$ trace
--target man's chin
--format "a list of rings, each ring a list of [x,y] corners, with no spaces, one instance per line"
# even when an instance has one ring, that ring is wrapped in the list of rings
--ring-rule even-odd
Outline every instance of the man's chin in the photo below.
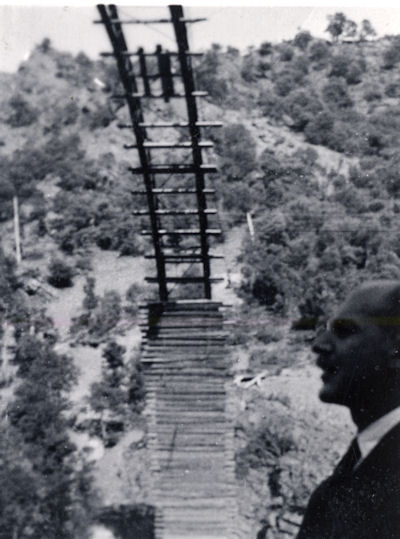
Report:
[[[337,388],[331,386],[325,383],[319,391],[319,398],[322,402],[327,403],[338,404],[345,405],[345,400],[342,392],[338,391]]]

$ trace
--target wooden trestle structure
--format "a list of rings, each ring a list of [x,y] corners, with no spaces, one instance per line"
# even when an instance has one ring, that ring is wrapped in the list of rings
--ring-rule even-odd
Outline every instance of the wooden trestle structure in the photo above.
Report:
[[[212,142],[202,140],[201,128],[218,127],[221,123],[199,120],[197,99],[208,94],[196,90],[192,65],[193,54],[189,49],[186,24],[199,21],[186,19],[181,6],[169,6],[170,18],[154,20],[121,19],[115,5],[99,5],[98,10],[110,40],[113,51],[102,55],[115,57],[124,91],[123,97],[128,105],[131,123],[118,126],[133,131],[135,144],[125,146],[126,150],[137,149],[140,165],[131,168],[132,173],[143,175],[144,188],[133,193],[146,198],[148,207],[133,213],[150,216],[150,228],[142,233],[152,236],[154,251],[146,256],[155,259],[156,275],[145,279],[158,284],[159,301],[147,304],[142,311],[143,355],[147,392],[147,413],[149,421],[149,449],[151,453],[153,485],[152,496],[156,511],[156,539],[232,539],[239,536],[235,530],[236,502],[232,415],[229,410],[226,386],[229,370],[229,361],[223,328],[223,305],[212,300],[212,283],[217,279],[211,276],[211,259],[222,257],[210,251],[210,237],[222,232],[210,226],[210,216],[216,214],[216,209],[207,207],[207,196],[215,191],[206,186],[206,175],[217,172],[217,167],[204,161],[203,149],[212,147]],[[166,24],[173,25],[177,47],[175,52],[164,51],[159,44],[153,53],[129,50],[123,28],[132,24]],[[151,122],[145,120],[143,103],[150,99],[158,99],[166,103],[178,97],[186,101],[187,121]],[[179,284],[194,283],[201,286],[202,292],[200,299],[171,300],[169,283]],[[181,137],[177,142],[152,140],[150,134],[172,130],[181,130]],[[176,150],[188,152],[177,162],[161,162],[155,157],[165,154],[166,148],[169,156]],[[175,272],[184,264],[197,266],[196,275]],[[170,218],[177,216],[185,221],[186,227],[177,226]],[[187,139],[182,141],[183,129]]]

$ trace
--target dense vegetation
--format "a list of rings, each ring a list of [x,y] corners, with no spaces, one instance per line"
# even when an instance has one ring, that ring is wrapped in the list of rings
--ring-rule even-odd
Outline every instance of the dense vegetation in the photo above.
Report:
[[[267,42],[243,56],[214,46],[199,69],[200,80],[213,97],[228,109],[239,104],[249,110],[254,107],[259,118],[264,117],[273,125],[284,126],[306,143],[294,149],[280,141],[256,152],[257,141],[251,124],[243,122],[226,125],[217,141],[221,173],[220,181],[224,207],[228,213],[228,223],[243,222],[245,212],[252,212],[255,228],[254,242],[246,241],[242,254],[243,268],[242,295],[249,300],[254,300],[276,312],[318,316],[357,281],[377,277],[399,278],[399,251],[397,246],[398,182],[397,176],[400,112],[395,80],[399,77],[399,60],[396,55],[398,37],[390,37],[372,42],[365,39],[374,33],[367,20],[360,27],[336,14],[327,28],[334,38],[334,43],[314,38],[306,32],[299,32],[293,40],[274,46]],[[319,153],[321,146],[342,154],[342,167],[330,167],[328,158],[323,164]],[[231,80],[233,69],[236,75],[232,86]],[[352,41],[341,38],[359,37]]]
[[[238,316],[245,321],[257,320],[252,329],[239,327],[232,331],[232,343],[245,347],[250,375],[264,370],[274,376],[293,363],[304,342],[287,347],[287,319],[310,330],[354,284],[373,277],[400,277],[400,236],[396,225],[400,209],[399,157],[400,129],[400,36],[390,36],[371,41],[375,32],[367,20],[359,26],[338,13],[329,18],[327,31],[331,40],[318,39],[302,30],[291,40],[276,44],[265,42],[244,52],[214,44],[195,65],[198,87],[209,92],[203,116],[224,119],[225,127],[206,135],[213,139],[220,172],[215,180],[220,214],[225,229],[246,224],[246,214],[252,214],[255,237],[247,236],[239,254],[243,277],[237,291],[245,301]],[[15,75],[0,77],[3,98],[0,102],[0,220],[5,244],[11,244],[12,199],[19,199],[24,261],[43,261],[42,247],[49,244],[54,250],[43,274],[37,270],[33,275],[61,290],[73,286],[76,275],[86,275],[84,301],[72,324],[70,343],[102,348],[101,378],[91,385],[88,404],[96,416],[87,429],[109,448],[134,424],[143,408],[144,385],[140,362],[117,343],[123,320],[133,324],[141,291],[133,286],[124,299],[115,290],[97,294],[91,272],[91,251],[94,247],[127,255],[141,255],[148,245],[138,232],[148,226],[147,219],[132,216],[132,208],[142,208],[144,202],[130,193],[142,183],[127,170],[136,164],[136,156],[122,149],[131,136],[115,124],[127,120],[126,111],[109,97],[119,86],[113,61],[92,61],[82,53],[76,56],[54,50],[48,40],[42,41]],[[40,306],[30,301],[9,257],[0,252],[0,314],[3,328],[13,325],[15,345],[7,372],[3,356],[1,387],[12,394],[0,423],[0,476],[5,487],[0,498],[0,526],[5,537],[83,537],[95,505],[88,466],[68,437],[71,428],[86,428],[72,415],[68,395],[78,376],[70,356],[56,352],[58,336]],[[239,442],[237,476],[257,500],[251,500],[252,518],[266,525],[266,512],[299,514],[316,479],[311,469],[298,465],[307,445],[289,396],[271,394],[266,401],[255,390],[244,397],[247,405],[238,412],[237,427]],[[171,102],[163,114],[150,104],[150,117],[182,114]],[[311,415],[300,418],[311,432],[318,433],[318,418]],[[334,428],[324,441],[324,450],[333,458]],[[321,461],[317,472],[323,475],[326,463]],[[196,293],[197,287],[187,288],[185,294]],[[317,460],[318,447],[310,447]]]

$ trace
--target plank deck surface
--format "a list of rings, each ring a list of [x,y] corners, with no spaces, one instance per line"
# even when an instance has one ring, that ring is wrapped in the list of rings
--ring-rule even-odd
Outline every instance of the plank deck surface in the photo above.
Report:
[[[175,302],[149,305],[143,313],[143,361],[147,392],[147,403],[146,412],[149,424],[149,435],[148,440],[153,478],[153,496],[156,509],[156,539],[234,539],[239,537],[234,524],[237,518],[233,418],[230,412],[229,399],[226,387],[229,377],[229,364],[223,332],[223,315],[220,310],[223,306],[214,301]],[[166,326],[173,339],[173,348],[164,333]],[[199,340],[193,348],[194,334]]]

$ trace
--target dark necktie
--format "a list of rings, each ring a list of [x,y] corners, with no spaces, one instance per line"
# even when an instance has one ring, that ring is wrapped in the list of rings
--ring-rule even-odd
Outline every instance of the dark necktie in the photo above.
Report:
[[[342,474],[350,474],[358,462],[361,458],[361,453],[358,442],[357,438],[355,437],[341,461],[339,463],[335,471],[337,473]]]

